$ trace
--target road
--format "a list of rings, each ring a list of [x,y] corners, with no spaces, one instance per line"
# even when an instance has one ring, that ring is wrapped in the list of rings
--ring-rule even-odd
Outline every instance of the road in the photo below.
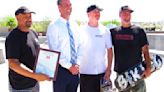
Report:
[[[147,92],[164,92],[163,88],[164,76],[164,65],[161,69],[153,73],[150,77],[146,79]],[[0,86],[0,92],[9,92],[8,89],[8,65],[7,60],[5,63],[1,64],[0,65],[0,83],[1,81]],[[52,89],[52,82],[50,81],[46,81],[44,82],[40,82],[40,89],[41,91],[39,92],[53,92]],[[5,38],[1,37],[0,38],[0,49],[4,50],[3,51],[4,57],[5,55],[4,47],[4,42]],[[115,73],[113,71],[111,78],[113,81],[115,77]],[[42,47],[47,48],[47,47],[44,42],[43,44],[41,44]],[[81,92],[79,90],[79,88],[77,92]],[[163,59],[164,61],[164,56]]]

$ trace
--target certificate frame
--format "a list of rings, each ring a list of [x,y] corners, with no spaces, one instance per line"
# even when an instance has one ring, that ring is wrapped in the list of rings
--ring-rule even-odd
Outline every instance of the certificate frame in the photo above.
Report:
[[[37,54],[37,58],[35,63],[34,70],[35,73],[39,73],[46,74],[51,79],[54,81],[56,80],[58,70],[59,62],[60,52],[47,49],[41,48],[40,47]]]

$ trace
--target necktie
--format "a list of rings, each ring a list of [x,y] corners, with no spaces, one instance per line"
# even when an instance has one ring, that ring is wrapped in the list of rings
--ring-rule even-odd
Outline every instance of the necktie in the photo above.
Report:
[[[67,22],[67,26],[69,37],[70,42],[70,46],[71,50],[70,48],[71,52],[71,58],[70,62],[73,64],[76,64],[77,55],[75,49],[75,45],[73,36],[72,32],[70,28],[69,22]]]

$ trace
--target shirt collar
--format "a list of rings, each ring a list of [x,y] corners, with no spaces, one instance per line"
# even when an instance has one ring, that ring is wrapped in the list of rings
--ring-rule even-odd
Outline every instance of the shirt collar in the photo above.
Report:
[[[60,17],[60,20],[66,24],[67,22],[67,20],[62,17]],[[69,23],[69,20],[68,21]]]

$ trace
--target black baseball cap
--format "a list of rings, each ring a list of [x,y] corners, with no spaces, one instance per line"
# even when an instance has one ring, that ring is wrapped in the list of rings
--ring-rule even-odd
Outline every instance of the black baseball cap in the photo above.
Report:
[[[15,15],[24,14],[31,13],[35,14],[36,13],[30,10],[26,7],[24,6],[22,6],[15,11]]]
[[[97,5],[90,5],[87,9],[87,13],[89,13],[89,12],[94,10],[97,9],[100,11],[104,10],[103,9],[98,7]]]
[[[131,13],[135,11],[133,10],[127,5],[124,5],[126,6],[122,6],[120,9],[120,13],[122,11],[129,11]]]

